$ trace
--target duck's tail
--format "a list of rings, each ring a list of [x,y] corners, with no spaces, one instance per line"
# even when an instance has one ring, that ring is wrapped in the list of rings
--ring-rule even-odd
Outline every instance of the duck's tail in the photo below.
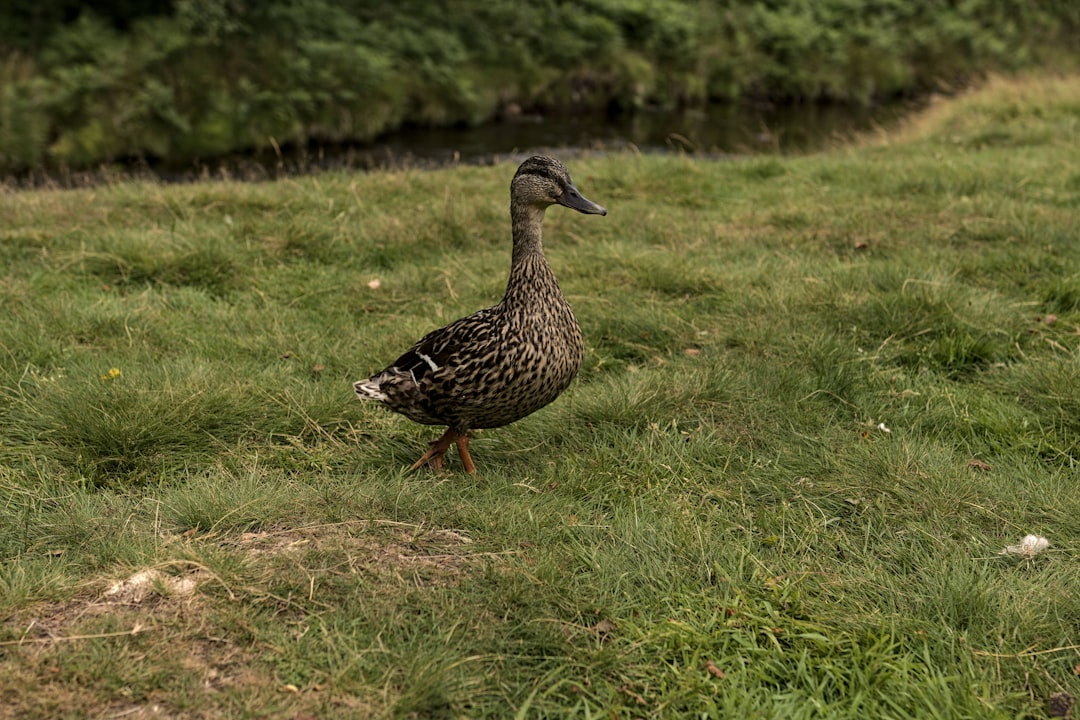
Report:
[[[378,380],[374,378],[355,382],[353,386],[358,398],[366,400],[373,400],[385,402],[387,398],[385,394],[381,389]]]

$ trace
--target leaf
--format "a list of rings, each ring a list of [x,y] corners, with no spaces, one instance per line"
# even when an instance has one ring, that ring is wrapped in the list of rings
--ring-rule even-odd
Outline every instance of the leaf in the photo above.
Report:
[[[988,471],[992,469],[992,466],[987,463],[986,462],[976,458],[974,458],[968,462],[968,467],[974,469],[984,471]]]
[[[705,666],[705,670],[710,674],[719,679],[722,679],[726,677],[726,673],[715,665],[712,660],[707,660]]]

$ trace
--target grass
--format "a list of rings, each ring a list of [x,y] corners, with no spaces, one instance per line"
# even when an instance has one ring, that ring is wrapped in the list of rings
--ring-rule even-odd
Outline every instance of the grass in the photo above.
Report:
[[[436,432],[352,399],[350,382],[378,369],[427,329],[498,299],[508,263],[507,187],[514,166],[319,176],[270,183],[134,184],[0,194],[0,557],[0,704],[11,717],[448,717],[1045,718],[1052,696],[1080,695],[1080,485],[1080,172],[1080,78],[996,80],[974,93],[936,104],[900,131],[808,157],[758,157],[725,162],[627,155],[567,158],[580,189],[611,211],[604,219],[551,210],[546,229],[548,254],[583,326],[589,350],[578,382],[554,405],[508,428],[480,433],[473,445],[479,476],[404,472]],[[118,600],[107,589],[149,568],[159,575],[142,597]],[[1051,548],[1029,560],[999,553],[1029,532],[1047,536]]]

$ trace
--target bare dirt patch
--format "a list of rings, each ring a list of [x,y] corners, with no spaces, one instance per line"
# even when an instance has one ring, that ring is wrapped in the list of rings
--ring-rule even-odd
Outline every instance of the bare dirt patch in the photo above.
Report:
[[[255,564],[277,559],[304,565],[307,573],[318,572],[311,563],[312,557],[337,558],[331,565],[321,564],[326,571],[395,580],[423,587],[454,582],[479,559],[502,553],[469,552],[473,540],[461,532],[386,521],[364,522],[358,521],[270,531],[247,532],[233,538],[209,537],[189,540],[195,548],[211,542],[224,549],[241,551]],[[27,646],[43,647],[69,641],[138,635],[153,627],[159,620],[170,620],[183,611],[198,614],[205,599],[199,589],[206,583],[225,583],[200,564],[186,559],[139,569],[109,583],[103,590],[64,602],[36,606],[31,613],[23,613],[7,622],[8,636],[15,635],[15,639],[3,641],[0,647]],[[79,632],[86,621],[103,616],[127,619],[127,628],[95,633]]]
[[[6,622],[3,635],[11,638],[0,643],[0,718],[99,717],[150,718],[192,717],[176,711],[160,689],[143,696],[138,687],[148,685],[146,677],[160,671],[155,666],[179,668],[183,658],[201,664],[191,672],[197,676],[211,671],[218,661],[192,651],[191,636],[199,634],[209,602],[196,592],[211,575],[189,563],[178,563],[178,567],[168,565],[139,569],[107,584],[104,589],[59,603],[40,604]]]
[[[362,578],[376,576],[382,579],[395,579],[421,587],[453,583],[480,559],[493,554],[471,551],[472,539],[460,531],[445,529],[429,529],[422,526],[386,521],[358,521],[281,530],[244,533],[225,545],[245,552],[254,562],[269,558],[284,558],[299,562],[318,556],[336,556],[339,563],[334,570],[354,573]]]
[[[177,535],[163,538],[166,551],[179,557],[147,567],[113,571],[86,585],[88,589],[68,601],[30,605],[0,625],[0,719],[78,716],[141,718],[228,717],[236,704],[283,710],[291,717],[320,717],[326,712],[382,707],[380,697],[338,691],[319,674],[300,684],[274,662],[288,652],[288,637],[297,637],[323,613],[332,613],[357,592],[379,599],[458,583],[496,553],[476,552],[474,541],[463,532],[388,521],[353,521],[230,535]]]
[[[31,646],[45,647],[62,642],[137,635],[153,625],[152,615],[175,615],[182,606],[189,607],[197,601],[196,592],[198,585],[209,578],[209,574],[202,570],[192,569],[177,575],[167,573],[161,568],[154,567],[141,569],[111,584],[102,592],[65,602],[38,606],[32,616],[13,619],[8,625],[18,624],[22,628],[16,640],[5,641],[0,647]],[[85,633],[77,630],[88,621],[103,616],[112,616],[130,618],[128,629]]]

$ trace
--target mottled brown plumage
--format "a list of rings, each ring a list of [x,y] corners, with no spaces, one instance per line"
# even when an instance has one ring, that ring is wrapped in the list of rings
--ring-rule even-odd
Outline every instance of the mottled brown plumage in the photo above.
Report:
[[[467,473],[475,471],[468,449],[469,430],[504,426],[524,417],[552,402],[570,383],[581,365],[584,347],[579,326],[542,252],[541,227],[546,207],[557,203],[584,213],[606,215],[606,209],[580,196],[562,162],[546,156],[533,156],[520,166],[511,183],[511,214],[513,233],[513,251],[507,290],[501,302],[428,333],[384,371],[353,385],[359,398],[375,400],[419,423],[449,426],[446,432],[414,466],[413,470],[428,462],[438,470],[448,446],[455,443]]]

